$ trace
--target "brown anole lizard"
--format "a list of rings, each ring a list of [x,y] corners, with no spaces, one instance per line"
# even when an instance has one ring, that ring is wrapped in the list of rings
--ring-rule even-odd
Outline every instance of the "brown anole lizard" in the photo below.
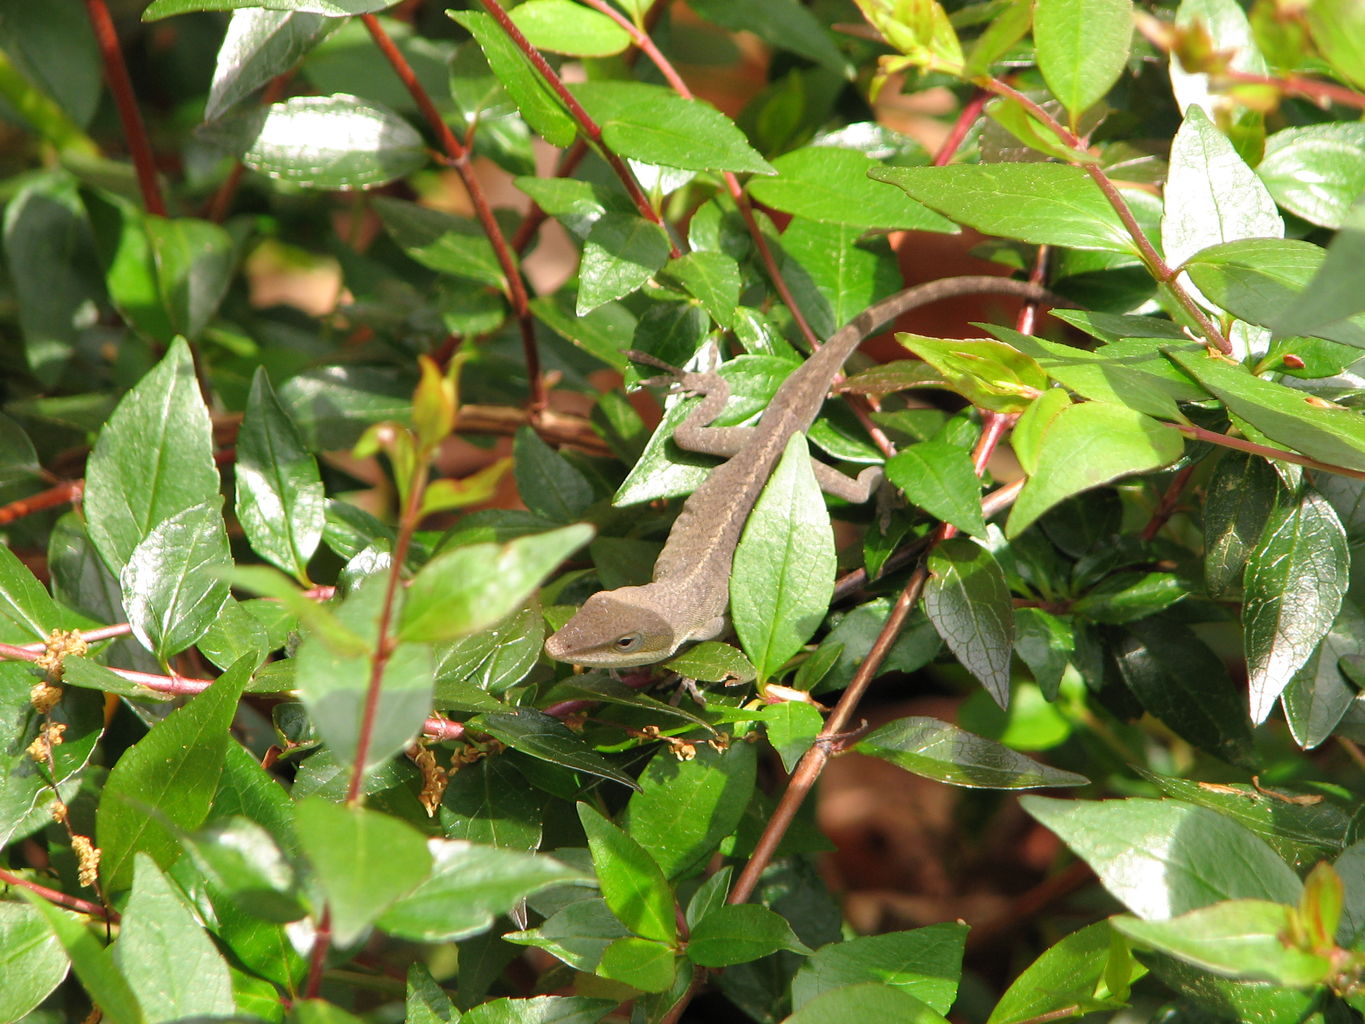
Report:
[[[987,293],[1070,305],[1038,285],[994,276],[964,276],[911,287],[871,306],[841,329],[784,380],[755,427],[710,427],[727,402],[729,385],[716,373],[683,373],[677,378],[682,390],[705,396],[675,431],[674,440],[682,448],[726,457],[685,502],[655,564],[651,583],[592,594],[575,615],[546,641],[545,651],[556,660],[591,666],[630,667],[664,660],[686,643],[714,638],[725,631],[731,564],[745,521],[792,436],[810,428],[844,362],[873,330],[906,311],[950,297]],[[867,468],[853,480],[827,464],[812,461],[822,490],[854,502],[866,501],[883,477],[880,467]]]

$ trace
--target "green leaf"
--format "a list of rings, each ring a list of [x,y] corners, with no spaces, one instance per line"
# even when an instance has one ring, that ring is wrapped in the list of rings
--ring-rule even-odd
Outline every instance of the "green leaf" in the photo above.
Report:
[[[433,979],[428,968],[419,962],[408,965],[407,988],[405,1004],[405,1019],[408,1024],[448,1024],[459,1021],[460,1015],[449,997]]]
[[[1272,324],[1276,338],[1301,334],[1341,337],[1348,334],[1352,344],[1359,346],[1361,319],[1358,315],[1365,307],[1359,291],[1356,271],[1365,255],[1365,200],[1358,199],[1346,214],[1321,263],[1302,289]],[[1343,323],[1349,318],[1355,318],[1351,324]]]
[[[1365,188],[1365,168],[1358,155],[1365,146],[1365,124],[1344,122],[1285,128],[1267,137],[1264,154],[1255,171],[1278,204],[1296,215],[1322,227],[1334,229],[1341,227],[1352,204]]]
[[[407,176],[427,164],[428,152],[419,133],[391,109],[342,93],[325,96],[297,96],[267,107],[229,116],[204,127],[200,134],[206,141],[239,156],[244,164],[267,177],[307,189],[348,191],[376,187]]]
[[[113,1024],[145,1024],[147,1019],[122,972],[117,968],[110,952],[96,937],[88,924],[70,912],[61,909],[26,888],[16,887],[16,891],[34,907],[63,947],[74,971],[92,1002],[101,1009],[102,1019]]]
[[[980,502],[981,482],[974,469],[970,455],[965,449],[939,441],[927,441],[905,447],[886,464],[887,478],[905,493],[911,504],[922,508],[935,518],[950,523],[975,536],[985,537],[986,529]]]
[[[599,976],[624,983],[644,992],[663,992],[673,984],[677,968],[677,955],[668,945],[650,939],[628,936],[613,941],[604,951],[595,971]]]
[[[579,57],[605,57],[619,53],[631,45],[631,36],[608,16],[568,0],[533,0],[513,8],[509,13],[510,18],[531,44],[538,49]]]
[[[1083,785],[1088,781],[1082,776],[1037,762],[1003,745],[965,731],[948,723],[925,717],[906,717],[894,721],[875,730],[857,743],[854,749],[867,755],[881,758],[922,777],[969,788],[1015,789]]]
[[[1204,567],[1206,588],[1210,597],[1220,599],[1240,597],[1247,557],[1260,540],[1266,524],[1280,497],[1282,486],[1278,475],[1267,460],[1246,453],[1224,452],[1215,467],[1207,486],[1203,514],[1205,552]]]
[[[370,726],[364,769],[368,771],[404,748],[418,733],[430,709],[433,684],[432,652],[426,644],[398,643],[383,664],[383,678],[373,705],[369,698],[387,595],[386,580],[376,575],[351,592],[336,610],[337,623],[349,635],[344,642],[324,632],[309,633],[300,645],[296,659],[296,685],[318,733],[337,761],[350,766],[358,755],[361,732],[367,719]]]
[[[44,640],[53,629],[79,627],[81,623],[73,620],[72,613],[61,608],[52,598],[29,569],[7,545],[0,548],[0,621],[6,621],[36,640]]]
[[[1255,767],[1251,733],[1243,712],[1241,692],[1228,675],[1221,659],[1187,627],[1172,618],[1149,618],[1129,623],[1113,643],[1112,652],[1126,684],[1146,709],[1188,742],[1233,764],[1249,768]]]
[[[106,892],[118,892],[132,883],[134,857],[139,851],[149,854],[159,867],[167,866],[179,856],[180,846],[175,830],[193,830],[205,821],[218,785],[226,749],[232,740],[228,731],[251,666],[241,661],[188,703],[168,715],[122,755],[110,771],[102,792],[96,817],[96,841],[102,852],[100,875]]]
[[[197,386],[189,349],[182,339],[172,344],[165,358],[125,395],[101,431],[88,462],[84,506],[91,539],[110,570],[120,572],[140,542],[161,522],[190,507],[218,502],[219,480],[213,459],[213,445],[209,415]]]
[[[667,668],[685,677],[699,681],[716,682],[731,680],[738,682],[749,682],[756,678],[756,670],[740,651],[729,644],[716,641],[706,641],[688,648],[664,663]]]
[[[986,1024],[1021,1024],[1042,1017],[1048,1020],[1060,1020],[1109,1008],[1118,1008],[1127,1004],[1127,986],[1147,972],[1134,958],[1126,944],[1116,940],[1110,921],[1099,921],[1067,936],[1052,945],[1015,979],[992,1011]],[[1111,980],[1118,977],[1124,985],[1116,992]]]
[[[542,77],[529,63],[517,47],[490,15],[472,11],[450,11],[448,15],[472,34],[482,50],[499,82],[511,97],[528,125],[550,145],[563,148],[574,141],[577,131],[576,125],[561,101]]]
[[[1032,243],[1132,254],[1137,250],[1118,217],[1097,186],[1081,168],[1053,163],[1013,163],[1005,164],[873,168],[869,177],[900,187],[914,199],[956,221],[983,232]]]
[[[153,1021],[169,1021],[197,1017],[231,1016],[235,1011],[228,965],[184,897],[164,876],[152,859],[145,854],[137,854],[131,893],[122,914],[118,941],[112,947],[115,962],[132,989],[144,1013]]]
[[[1047,376],[1034,360],[1010,345],[988,339],[959,340],[934,338],[908,333],[897,333],[899,342],[934,368],[942,378],[944,386],[960,394],[975,406],[999,412],[1014,413],[1023,411],[1047,385]]]
[[[437,708],[454,708],[467,705],[473,695],[467,691],[471,686],[490,694],[500,694],[521,681],[529,672],[538,658],[545,634],[543,614],[536,602],[531,602],[493,627],[438,647],[435,686],[433,701]],[[479,698],[477,710],[497,710],[497,700]]]
[[[1008,586],[1003,573],[990,552],[965,538],[954,538],[935,545],[926,563],[929,575],[924,588],[924,610],[954,655],[983,685],[1001,707],[1009,705],[1010,663],[1014,622]]]
[[[812,704],[797,700],[788,700],[762,708],[762,717],[768,739],[781,758],[784,769],[790,773],[821,731],[824,724],[823,716]]]
[[[1289,934],[1293,908],[1277,903],[1249,899],[1222,902],[1163,921],[1145,921],[1121,915],[1111,920],[1114,927],[1136,941],[1218,974],[1255,980],[1264,980],[1291,987],[1305,987],[1326,982],[1333,969],[1328,958],[1287,946],[1284,936]]]
[[[735,553],[731,579],[731,612],[742,647],[756,667],[760,681],[770,678],[814,633],[825,615],[833,586],[835,555],[828,514],[811,466],[805,435],[797,434],[790,439],[782,457],[749,516]]]
[[[163,662],[192,645],[209,630],[229,596],[229,587],[220,572],[232,563],[225,526],[216,494],[212,502],[192,506],[157,523],[132,551],[120,574],[123,601],[134,635]]]
[[[47,385],[54,383],[81,338],[83,321],[94,313],[101,296],[100,272],[93,258],[93,239],[73,180],[65,175],[43,175],[27,183],[5,207],[3,229],[4,253],[18,307],[18,324],[23,338],[28,367]],[[7,14],[4,26],[9,27],[12,16],[29,8],[22,6]]]
[[[1098,402],[1087,402],[1063,408],[1044,429],[1036,469],[1026,483],[1012,509],[1006,527],[1007,537],[1016,538],[1043,513],[1068,497],[1129,474],[1149,471],[1170,464],[1182,454],[1183,441],[1178,433],[1153,418],[1120,405]]]
[[[858,150],[828,146],[807,146],[782,155],[772,163],[777,177],[752,179],[748,184],[748,191],[756,200],[773,209],[818,221],[847,225],[864,229],[914,229],[957,233],[952,223],[905,195],[884,187],[868,177],[869,171],[884,165]]]
[[[607,948],[617,940],[628,936],[626,929],[600,898],[579,899],[555,911],[537,928],[509,934],[503,937],[509,942],[543,949],[578,971],[591,972],[596,968]]]
[[[1227,67],[1240,71],[1264,75],[1270,70],[1257,44],[1264,35],[1254,31],[1244,10],[1235,0],[1182,0],[1175,12],[1175,26],[1192,34],[1203,32],[1219,51],[1226,54]],[[1184,115],[1192,105],[1199,105],[1207,111],[1220,111],[1226,88],[1205,71],[1186,71],[1179,60],[1171,60],[1167,71],[1178,108]],[[1263,115],[1244,110],[1228,118],[1230,130],[1243,132],[1256,138],[1263,136]]]
[[[1319,0],[1307,14],[1307,23],[1314,43],[1322,55],[1332,67],[1335,73],[1357,88],[1365,87],[1365,13],[1359,5],[1345,0]]]
[[[392,240],[414,261],[434,271],[484,283],[501,289],[506,287],[502,268],[481,225],[472,218],[458,216],[407,201],[382,196],[374,198],[373,205]]]
[[[784,917],[767,908],[753,904],[723,905],[703,917],[692,930],[687,945],[687,955],[692,962],[705,967],[724,967],[753,961],[782,949],[804,954],[811,952],[798,938]]]
[[[542,801],[521,773],[505,758],[484,758],[474,765],[464,766],[450,778],[439,813],[443,833],[449,838],[493,845],[501,848],[529,850],[539,846],[541,837]]]
[[[595,999],[573,996],[537,996],[528,998],[501,998],[482,1003],[465,1012],[461,1020],[463,1024],[595,1024],[617,1005],[618,999]]]
[[[520,428],[515,436],[513,450],[518,491],[529,510],[553,522],[569,523],[582,517],[594,500],[593,488],[585,474],[528,428]]]
[[[805,56],[831,71],[844,77],[848,76],[848,61],[835,43],[828,25],[808,8],[793,0],[750,0],[740,5],[727,0],[697,0],[689,5],[698,16],[728,29],[753,32],[770,45]],[[641,6],[648,8],[651,4],[645,0]]]
[[[253,380],[236,446],[235,480],[237,517],[255,552],[304,583],[307,579],[307,564],[319,545],[325,523],[325,493],[314,456],[308,451],[294,423],[276,397],[265,370],[258,368]]]
[[[730,119],[703,101],[685,99],[669,88],[637,82],[599,81],[574,84],[569,89],[601,128],[604,144],[619,155],[652,164],[698,171],[707,170],[773,174],[774,170],[748,143],[743,134]]]
[[[1358,691],[1346,679],[1340,667],[1341,659],[1357,654],[1365,644],[1365,616],[1351,600],[1344,600],[1332,626],[1309,659],[1289,683],[1282,695],[1282,705],[1287,723],[1296,742],[1305,749],[1312,749],[1328,739],[1358,696]]]
[[[740,268],[733,258],[721,252],[695,251],[669,261],[666,273],[679,281],[717,323],[726,328],[733,327],[741,286]]]
[[[587,524],[577,524],[546,532],[524,536],[503,544],[472,544],[442,552],[421,568],[408,588],[399,627],[399,638],[410,641],[439,642],[461,638],[493,625],[515,612],[567,556],[587,542],[593,531]]]
[[[0,1021],[18,1021],[40,1004],[66,977],[69,966],[67,956],[57,936],[35,907],[19,902],[0,902],[0,969],[7,982],[0,990]]]
[[[171,342],[174,334],[160,287],[147,223],[151,215],[121,198],[101,193],[86,193],[85,200],[100,259],[105,269],[105,283],[111,300],[118,311],[137,332],[163,343]]]
[[[154,0],[143,12],[142,21],[150,21],[192,11],[221,10],[230,10],[248,7],[315,13],[331,17],[342,17],[379,11],[391,6],[395,0]]]
[[[1064,105],[1074,125],[1083,113],[1102,98],[1116,82],[1126,65],[1133,28],[1133,12],[1130,0],[1040,0],[1035,9],[1033,30],[1037,62],[1050,91]]]
[[[210,222],[183,217],[171,219],[148,216],[145,225],[156,270],[158,286],[173,332],[194,342],[214,316],[225,295],[236,265],[235,245],[231,235],[221,226]]]
[[[794,293],[805,308],[815,330],[827,336],[859,314],[863,309],[899,289],[903,283],[894,256],[884,239],[866,238],[864,229],[844,224],[826,223],[796,216],[781,235],[782,265]]]
[[[658,864],[639,843],[587,804],[578,803],[578,814],[587,838],[602,895],[615,916],[630,930],[640,936],[668,944],[676,942],[677,932],[673,894]]]
[[[638,215],[606,213],[597,220],[585,240],[579,274],[580,280],[576,312],[581,316],[606,303],[623,297],[635,291],[664,266],[669,256],[669,241],[664,229]]]
[[[1245,597],[1242,614],[1249,683],[1252,722],[1265,721],[1281,693],[1308,660],[1321,639],[1328,634],[1341,606],[1349,582],[1350,555],[1344,530],[1331,505],[1317,493],[1309,490],[1299,502],[1273,511],[1260,542],[1249,556],[1245,576]]]
[[[339,22],[316,14],[287,10],[268,10],[244,7],[233,14],[218,55],[204,113],[204,121],[214,121],[278,75],[287,71],[320,40],[338,26]]]
[[[539,759],[620,783],[634,789],[639,789],[633,778],[620,771],[589,747],[559,720],[529,707],[519,707],[514,711],[484,714],[470,720],[468,724],[471,729],[488,733],[514,749]]]
[[[306,911],[297,894],[295,873],[269,831],[249,818],[233,816],[218,820],[186,839],[184,845],[196,865],[213,888],[254,917],[283,924],[303,917]]]
[[[1030,795],[1020,798],[1024,809],[1056,834],[1095,871],[1107,890],[1143,920],[1163,920],[1222,900],[1246,898],[1288,903],[1297,901],[1302,887],[1297,875],[1257,836],[1214,811],[1171,800],[1130,799],[1099,801],[1062,801]]]
[[[878,1021],[895,1021],[899,1024],[947,1024],[947,1019],[920,1000],[896,986],[877,982],[867,982],[828,990],[812,999],[784,1020],[782,1024],[827,1024],[831,1022]]]
[[[519,901],[551,885],[581,880],[586,881],[589,877],[547,856],[473,844],[455,839],[428,844],[435,862],[428,877],[413,890],[397,899],[377,920],[378,927],[391,934],[418,942],[443,942],[465,938],[486,930],[497,915],[509,912]]]
[[[667,879],[679,879],[700,869],[722,839],[736,831],[754,792],[756,773],[756,749],[748,743],[734,742],[722,752],[698,741],[695,758],[680,762],[669,747],[660,746],[638,777],[639,790],[631,796],[622,823],[628,834],[650,852]]]
[[[1268,191],[1238,154],[1226,136],[1212,123],[1202,107],[1195,105],[1185,109],[1185,118],[1172,143],[1170,171],[1167,182],[1161,235],[1166,261],[1176,267],[1198,252],[1212,245],[1250,238],[1281,238],[1284,233],[1283,223]]]
[[[358,806],[345,806],[310,797],[295,805],[295,822],[299,845],[312,867],[331,916],[334,939],[340,946],[350,945],[398,899],[414,890],[427,876],[433,862],[423,837],[404,821]]]
[[[912,930],[858,937],[828,944],[819,948],[802,964],[791,984],[793,1007],[797,1009],[824,992],[845,986],[874,981],[893,986],[915,997],[939,1013],[947,1013],[956,997],[968,927],[959,922],[937,924]]]

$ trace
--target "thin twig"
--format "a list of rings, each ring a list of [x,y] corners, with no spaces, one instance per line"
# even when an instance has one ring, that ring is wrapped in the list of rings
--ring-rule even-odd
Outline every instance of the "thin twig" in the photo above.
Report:
[[[72,896],[25,879],[6,870],[0,869],[0,882],[28,889],[51,903],[112,923],[118,923],[120,916],[117,911],[97,903]]]

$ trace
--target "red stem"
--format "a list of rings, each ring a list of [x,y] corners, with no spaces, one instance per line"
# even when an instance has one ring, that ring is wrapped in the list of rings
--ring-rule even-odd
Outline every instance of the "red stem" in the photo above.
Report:
[[[25,888],[52,903],[94,917],[116,924],[120,919],[118,913],[99,904],[66,894],[27,880],[0,868],[0,882]]]
[[[11,502],[0,507],[0,525],[4,525],[37,512],[79,500],[83,494],[84,480],[78,480],[60,483],[44,491]]]
[[[1365,95],[1341,86],[1292,74],[1281,77],[1259,74],[1231,69],[1226,69],[1209,75],[1215,84],[1223,80],[1247,84],[1272,86],[1288,94],[1297,95],[1319,102],[1326,100],[1365,110]]]
[[[935,155],[933,161],[933,166],[945,166],[949,164],[976,120],[980,117],[989,98],[989,93],[979,87],[970,100],[962,109],[950,133]]]
[[[107,82],[113,95],[136,172],[146,212],[165,217],[166,208],[158,186],[154,159],[147,133],[134,94],[115,28],[105,0],[86,0],[87,11],[101,56]]]

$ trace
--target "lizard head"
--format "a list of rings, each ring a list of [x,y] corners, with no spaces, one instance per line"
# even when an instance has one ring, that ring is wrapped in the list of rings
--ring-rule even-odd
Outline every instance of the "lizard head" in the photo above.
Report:
[[[649,664],[664,659],[673,653],[687,637],[676,637],[669,621],[652,608],[641,587],[625,587],[612,591],[593,594],[564,626],[548,638],[545,644],[546,653],[555,660],[588,666],[627,667]]]

